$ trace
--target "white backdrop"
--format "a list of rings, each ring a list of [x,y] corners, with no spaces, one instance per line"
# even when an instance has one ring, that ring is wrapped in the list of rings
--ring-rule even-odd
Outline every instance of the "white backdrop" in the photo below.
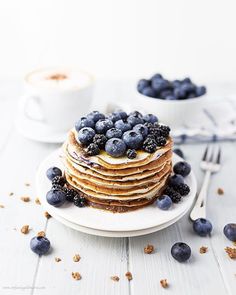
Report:
[[[219,81],[234,80],[236,71],[236,40],[235,36],[236,22],[235,12],[236,8],[236,0],[194,0],[100,0],[0,0],[0,76],[8,76],[21,77],[25,72],[38,67],[56,65],[77,65],[93,73],[98,77],[133,77],[149,75],[157,71],[164,73],[170,78],[188,75],[201,81]]]

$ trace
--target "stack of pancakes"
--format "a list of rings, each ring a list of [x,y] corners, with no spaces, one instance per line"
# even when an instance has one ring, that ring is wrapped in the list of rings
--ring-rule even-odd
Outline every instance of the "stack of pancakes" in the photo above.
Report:
[[[68,138],[63,147],[63,161],[65,168],[65,175],[70,187],[80,191],[86,199],[89,206],[114,212],[125,212],[141,208],[153,203],[156,199],[163,191],[165,187],[172,168],[172,139],[168,138],[166,145],[158,149],[152,154],[139,150],[135,159],[128,159],[125,155],[124,157],[114,158],[108,155],[105,151],[101,151],[99,155],[95,156],[86,156],[83,149],[76,140],[76,131],[72,129],[69,133]]]

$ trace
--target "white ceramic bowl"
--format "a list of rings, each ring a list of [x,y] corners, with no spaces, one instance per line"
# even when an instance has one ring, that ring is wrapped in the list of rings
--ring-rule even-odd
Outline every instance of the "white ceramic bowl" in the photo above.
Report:
[[[144,111],[147,113],[152,113],[157,114],[160,121],[172,127],[177,128],[182,125],[187,124],[191,121],[194,116],[203,109],[207,96],[206,94],[199,97],[183,100],[174,100],[172,101],[149,97],[144,95],[140,93],[136,90],[135,104],[139,109]]]

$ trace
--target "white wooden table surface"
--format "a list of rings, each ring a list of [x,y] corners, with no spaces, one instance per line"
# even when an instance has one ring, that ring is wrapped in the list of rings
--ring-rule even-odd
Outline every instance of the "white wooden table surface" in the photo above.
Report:
[[[84,295],[127,294],[137,295],[172,294],[205,295],[216,294],[236,294],[236,262],[226,255],[224,247],[234,245],[223,236],[222,231],[225,224],[229,222],[236,222],[236,189],[235,185],[236,149],[236,143],[221,143],[223,151],[223,166],[221,172],[213,176],[209,193],[207,214],[214,227],[212,237],[201,238],[193,234],[191,223],[186,216],[169,228],[153,234],[135,238],[105,238],[92,236],[69,229],[52,218],[48,220],[44,217],[44,211],[42,207],[34,202],[36,197],[34,182],[35,173],[39,164],[58,145],[37,143],[24,138],[16,132],[14,121],[17,97],[21,94],[21,87],[19,82],[0,80],[0,89],[0,204],[5,205],[0,210],[0,295],[43,294],[71,295],[78,294]],[[35,234],[44,229],[52,245],[51,253],[40,258],[29,249],[29,241]],[[199,184],[204,176],[199,168],[199,162],[204,148],[203,144],[185,145],[183,149],[197,176]],[[189,262],[181,264],[175,261],[170,254],[170,248],[176,241],[183,241],[190,245],[192,252],[192,256]],[[149,243],[155,246],[155,253],[150,255],[144,254],[143,247]],[[78,281],[71,278],[71,271],[81,272],[82,280]],[[20,228],[26,224],[30,225],[30,233],[25,235],[20,232]],[[160,285],[160,279],[167,279],[169,283],[169,289],[163,289]],[[81,261],[76,264],[72,259],[75,253],[80,253]],[[20,197],[25,195],[30,196],[31,200],[28,204],[21,201]],[[202,246],[207,246],[209,251],[205,254],[200,254],[198,249]],[[133,274],[133,280],[129,282],[125,277],[127,270]],[[222,196],[217,195],[217,190],[220,186],[226,193]],[[115,282],[109,278],[114,275],[120,276],[120,282]],[[116,93],[122,94],[122,91],[114,89],[109,95]],[[60,257],[63,261],[56,263],[54,257]],[[104,91],[104,87],[100,87],[100,91]],[[29,182],[31,186],[24,186]],[[9,196],[12,191],[15,195]]]

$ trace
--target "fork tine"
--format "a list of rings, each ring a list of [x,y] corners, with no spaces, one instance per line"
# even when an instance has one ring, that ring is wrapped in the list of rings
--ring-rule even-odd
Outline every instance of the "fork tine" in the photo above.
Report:
[[[219,147],[217,156],[216,161],[217,164],[220,164],[221,158],[221,148]]]
[[[210,157],[208,161],[209,162],[213,162],[213,160],[215,152],[215,148],[213,147],[212,146],[211,153]]]
[[[202,159],[202,161],[206,161],[208,152],[208,146],[207,146],[204,152]]]

